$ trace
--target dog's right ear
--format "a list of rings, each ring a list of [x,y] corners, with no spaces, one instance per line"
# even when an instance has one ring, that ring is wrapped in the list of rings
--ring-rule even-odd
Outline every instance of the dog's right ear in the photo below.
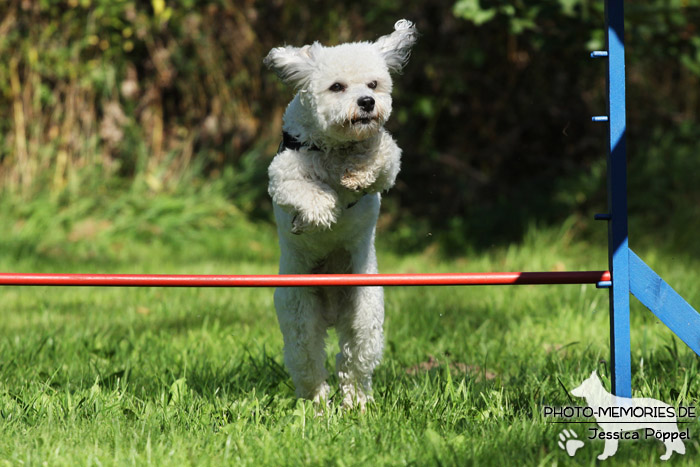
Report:
[[[282,81],[296,88],[304,88],[309,83],[311,74],[315,68],[314,53],[320,44],[316,42],[312,45],[307,45],[300,48],[291,46],[279,47],[273,48],[268,54],[263,61],[264,65],[276,73]]]
[[[380,37],[375,43],[375,45],[384,59],[390,71],[396,72],[400,72],[408,61],[412,47],[418,39],[417,29],[411,21],[403,19],[396,22],[394,26],[395,30],[393,33]]]

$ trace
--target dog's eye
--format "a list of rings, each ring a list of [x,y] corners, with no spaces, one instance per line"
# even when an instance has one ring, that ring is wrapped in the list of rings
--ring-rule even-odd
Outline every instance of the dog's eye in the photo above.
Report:
[[[376,88],[378,84],[376,80],[375,80],[373,81],[372,81],[367,84],[368,88],[373,89],[375,89]]]
[[[335,92],[340,92],[344,91],[346,87],[342,83],[336,82],[329,87],[329,89],[330,91]]]

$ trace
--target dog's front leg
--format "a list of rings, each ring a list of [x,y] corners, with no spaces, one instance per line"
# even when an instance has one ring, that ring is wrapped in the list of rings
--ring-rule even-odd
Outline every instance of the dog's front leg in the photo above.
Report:
[[[298,234],[308,230],[329,229],[337,220],[341,212],[341,209],[337,193],[330,187],[322,182],[310,180],[288,180],[275,184],[271,182],[269,190],[274,202],[292,215],[292,221],[289,227],[293,233]]]
[[[605,439],[604,450],[598,457],[599,460],[604,460],[616,453],[618,446],[618,439]]]
[[[401,156],[402,151],[388,133],[382,134],[382,140],[372,162],[357,169],[349,170],[345,173],[341,180],[341,185],[353,191],[363,191],[371,193],[389,190],[395,183],[396,178],[400,170]]]
[[[382,162],[377,178],[373,185],[373,190],[379,192],[387,190],[394,186],[397,176],[400,170],[401,158],[402,151],[401,150],[393,139],[387,134],[385,140],[383,157],[381,158]]]

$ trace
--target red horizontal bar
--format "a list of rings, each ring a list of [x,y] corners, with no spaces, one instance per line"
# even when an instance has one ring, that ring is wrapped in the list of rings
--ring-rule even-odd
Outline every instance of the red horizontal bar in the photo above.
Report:
[[[416,286],[439,285],[507,285],[530,284],[574,284],[593,283],[612,280],[609,271],[579,271],[577,272],[517,272],[406,274],[312,274],[290,275],[149,275],[105,274],[56,274],[0,273],[0,286],[117,286],[140,287],[148,286],[167,287],[278,287],[301,286]]]

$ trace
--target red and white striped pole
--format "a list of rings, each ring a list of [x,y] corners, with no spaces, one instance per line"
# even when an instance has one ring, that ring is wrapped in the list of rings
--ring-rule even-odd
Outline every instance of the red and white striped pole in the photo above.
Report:
[[[141,275],[119,274],[64,274],[0,273],[0,286],[105,286],[138,287],[296,287],[307,286],[424,286],[447,285],[460,286],[495,285],[558,284],[580,284],[587,283],[598,284],[611,281],[611,277],[609,271],[578,271],[574,272],[517,272],[471,273],[397,274],[315,274],[293,275],[167,275],[155,274]]]

